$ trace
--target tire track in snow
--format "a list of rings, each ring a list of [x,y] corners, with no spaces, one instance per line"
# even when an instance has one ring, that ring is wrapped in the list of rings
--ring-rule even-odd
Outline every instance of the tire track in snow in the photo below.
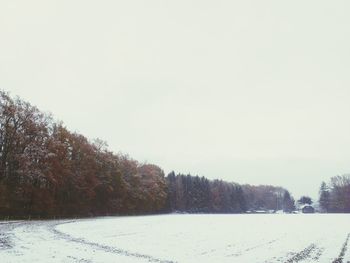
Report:
[[[285,263],[292,263],[301,261],[307,258],[310,258],[311,256],[310,254],[317,248],[315,244],[312,244],[310,245],[299,252],[292,257],[288,259]]]
[[[235,253],[226,256],[229,257],[238,257],[244,254],[245,253],[249,252],[253,250],[267,246],[272,244],[280,240],[281,239],[274,239],[267,242],[258,244],[254,246],[250,247],[240,250]]]
[[[290,263],[296,263],[302,261],[306,259],[312,259],[315,263],[319,259],[325,249],[317,246],[313,243],[300,251],[295,253],[288,253],[286,257],[280,258],[273,260],[265,261],[265,263],[277,262]],[[287,256],[290,255],[290,257],[286,259]]]
[[[76,222],[74,221],[70,221],[68,222],[60,223],[56,223],[50,226],[49,225],[50,232],[51,231],[56,235],[61,238],[68,240],[68,241],[86,245],[102,250],[106,252],[109,252],[125,256],[134,257],[144,259],[149,261],[147,262],[166,263],[176,263],[173,261],[160,259],[149,255],[132,252],[125,250],[100,244],[98,243],[88,241],[82,238],[76,238],[72,236],[62,232],[56,229],[57,226],[60,225]]]
[[[311,259],[315,262],[319,259],[325,249],[317,246],[313,243],[312,244],[302,250],[288,259],[285,263],[293,263],[302,261],[306,259]]]
[[[331,263],[343,263],[344,256],[347,250],[348,244],[350,237],[350,232],[347,236],[342,248],[340,253],[339,256]]]
[[[13,240],[13,235],[11,232],[14,228],[22,223],[22,221],[10,221],[8,222],[1,222],[0,225],[0,250],[9,249],[10,249],[13,247],[13,243],[12,238]]]

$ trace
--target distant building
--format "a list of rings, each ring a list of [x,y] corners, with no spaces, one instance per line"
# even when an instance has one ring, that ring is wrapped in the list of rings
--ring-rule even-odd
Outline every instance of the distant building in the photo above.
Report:
[[[314,213],[315,211],[315,210],[312,206],[307,204],[307,205],[302,206],[301,210],[303,214],[304,213]]]

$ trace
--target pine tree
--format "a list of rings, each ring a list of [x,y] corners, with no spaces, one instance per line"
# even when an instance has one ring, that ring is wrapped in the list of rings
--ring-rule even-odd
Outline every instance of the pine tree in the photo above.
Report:
[[[283,211],[286,212],[290,213],[291,212],[295,209],[295,204],[294,200],[291,196],[289,192],[290,191],[285,191],[284,195],[283,196]]]
[[[324,212],[329,212],[330,206],[330,193],[328,187],[325,182],[322,182],[320,187],[319,196],[319,202],[320,206]]]

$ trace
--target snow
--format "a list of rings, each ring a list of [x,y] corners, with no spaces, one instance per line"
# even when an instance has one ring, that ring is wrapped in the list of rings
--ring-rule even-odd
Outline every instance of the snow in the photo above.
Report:
[[[0,243],[5,240],[7,245],[0,248],[0,254],[1,262],[133,262],[205,262],[233,262],[246,263],[263,262],[267,263],[280,262],[324,262],[331,263],[340,256],[344,260],[339,262],[348,262],[350,258],[350,235],[350,215],[342,214],[256,214],[234,215],[208,215],[173,214],[157,216],[109,217],[77,220],[16,222],[14,223],[0,224]]]

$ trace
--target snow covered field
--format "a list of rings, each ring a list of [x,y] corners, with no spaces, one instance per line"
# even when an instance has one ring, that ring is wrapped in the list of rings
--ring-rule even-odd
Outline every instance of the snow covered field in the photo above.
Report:
[[[254,215],[176,215],[121,217],[110,217],[80,220],[0,222],[0,262],[114,262],[122,263],[135,262],[182,262],[186,263],[199,262],[213,262],[217,263],[232,262],[242,263],[305,262],[345,263],[350,262],[350,215],[338,214],[332,214]]]

